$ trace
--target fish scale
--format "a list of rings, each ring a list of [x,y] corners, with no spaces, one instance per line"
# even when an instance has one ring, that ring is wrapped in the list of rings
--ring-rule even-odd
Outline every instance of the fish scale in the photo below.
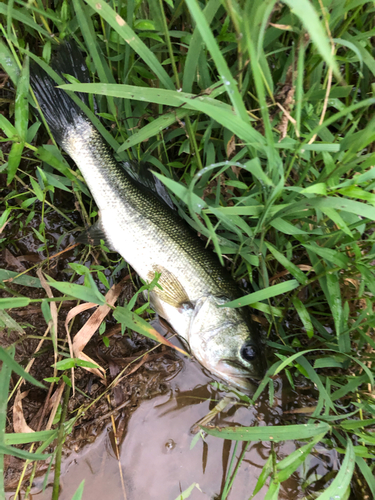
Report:
[[[99,222],[88,232],[88,240],[95,243],[103,239],[110,248],[116,251],[132,266],[142,279],[152,281],[156,272],[161,273],[158,282],[162,289],[155,288],[150,294],[150,302],[155,311],[170,323],[177,333],[189,343],[191,351],[201,364],[228,383],[246,390],[252,390],[254,381],[262,377],[265,369],[257,329],[250,320],[248,311],[225,307],[225,303],[241,295],[235,282],[219,262],[216,255],[211,252],[183,220],[154,194],[132,178],[116,160],[100,134],[66,92],[55,87],[53,80],[34,64],[31,73],[31,84],[47,122],[56,140],[75,162],[83,176],[99,209]],[[84,68],[84,62],[76,59],[81,57],[77,48],[68,42],[60,47],[52,65],[60,73],[71,74],[78,80],[88,81],[86,72],[80,73],[80,69]]]

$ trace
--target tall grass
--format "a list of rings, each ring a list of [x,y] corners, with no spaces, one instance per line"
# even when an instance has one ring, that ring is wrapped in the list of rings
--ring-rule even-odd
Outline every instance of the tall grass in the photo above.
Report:
[[[7,173],[9,192],[3,199],[4,207],[0,226],[18,224],[18,213],[25,214],[29,222],[35,214],[32,204],[39,200],[44,210],[55,210],[53,192],[60,189],[88,194],[81,177],[68,165],[54,145],[47,145],[47,137],[31,108],[36,108],[28,87],[29,58],[47,69],[54,48],[68,37],[73,37],[86,54],[93,84],[64,84],[62,88],[96,95],[100,120],[88,108],[87,113],[120,158],[149,162],[159,178],[171,191],[183,217],[213,244],[220,259],[231,263],[231,272],[240,283],[251,283],[253,291],[229,307],[252,306],[254,314],[267,318],[267,342],[272,351],[273,362],[252,401],[268,388],[272,399],[274,377],[283,371],[293,388],[296,377],[308,377],[320,393],[314,412],[301,425],[204,430],[223,439],[275,441],[304,438],[307,445],[280,462],[272,452],[256,485],[258,490],[268,481],[267,500],[277,499],[280,484],[293,474],[320,440],[343,454],[341,469],[326,490],[317,498],[349,499],[358,472],[364,477],[368,490],[375,497],[373,466],[375,409],[374,400],[374,284],[375,154],[374,87],[375,63],[371,41],[374,35],[375,3],[364,0],[255,0],[164,1],[122,1],[82,0],[48,2],[15,0],[0,4],[3,38],[0,44],[0,62],[16,90],[14,107],[0,117],[0,124],[7,141],[13,142],[0,170]],[[63,294],[103,304],[103,296],[88,279],[84,286],[57,284]],[[34,300],[20,294],[0,300],[0,308],[27,307]],[[44,257],[51,251],[42,223],[36,230]],[[18,170],[23,157],[28,161],[27,169]],[[13,290],[5,283],[2,288],[11,296]],[[6,377],[6,360],[0,377]],[[9,243],[3,232],[2,246]],[[223,498],[230,492],[229,480]]]

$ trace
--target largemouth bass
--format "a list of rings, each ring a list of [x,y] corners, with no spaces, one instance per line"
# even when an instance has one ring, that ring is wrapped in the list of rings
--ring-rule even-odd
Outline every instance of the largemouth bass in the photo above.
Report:
[[[247,391],[253,389],[253,382],[264,376],[264,364],[257,331],[251,322],[247,311],[225,307],[225,303],[242,295],[235,282],[220,264],[215,254],[205,247],[194,231],[172,210],[155,195],[151,193],[134,180],[114,158],[112,153],[97,130],[66,92],[56,87],[56,83],[35,64],[31,72],[31,84],[44,116],[57,142],[75,162],[83,176],[100,211],[99,221],[90,229],[89,237],[93,243],[99,243],[102,238],[109,248],[119,253],[134,269],[142,279],[150,281],[155,277],[155,272],[160,273],[159,284],[163,289],[154,289],[150,294],[151,307],[189,344],[192,353],[200,363],[212,373],[230,384]],[[83,58],[75,46],[66,42],[59,50],[51,66],[60,74],[69,74],[81,81],[87,80],[87,71]]]

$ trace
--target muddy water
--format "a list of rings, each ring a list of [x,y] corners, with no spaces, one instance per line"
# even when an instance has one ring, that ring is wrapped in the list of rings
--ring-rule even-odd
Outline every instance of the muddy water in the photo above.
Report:
[[[70,500],[81,481],[85,479],[83,500],[93,500],[107,498],[114,500],[174,500],[193,483],[198,483],[200,490],[195,488],[189,498],[193,500],[220,499],[233,450],[233,443],[209,436],[204,443],[201,438],[191,451],[190,447],[194,435],[191,430],[192,426],[212,409],[223,394],[217,393],[210,384],[211,380],[198,363],[192,360],[185,360],[184,368],[169,383],[169,391],[165,394],[143,401],[131,417],[120,450],[120,463],[125,485],[126,497],[123,492],[117,460],[111,444],[111,427],[92,443],[77,454],[72,454],[63,463],[60,500]],[[294,407],[308,404],[309,396],[297,395],[289,390],[279,380],[276,385],[274,406],[270,408],[266,396],[250,409],[237,405],[232,405],[214,419],[215,425],[233,424],[250,425],[275,425],[290,422],[293,417],[286,411]],[[300,470],[284,483],[278,499],[295,500],[303,498],[308,492],[301,487],[305,481],[312,483],[338,467],[336,452],[329,452],[320,446],[308,459]],[[252,493],[262,468],[270,452],[270,443],[251,443],[246,453],[228,498],[232,500],[248,500]],[[51,486],[42,492],[43,477],[35,480],[32,492],[32,500],[49,500],[51,496]],[[279,460],[293,452],[301,443],[287,442],[273,445]],[[254,500],[263,500],[266,491],[266,487],[255,496]],[[237,448],[236,458],[242,451],[242,443]]]

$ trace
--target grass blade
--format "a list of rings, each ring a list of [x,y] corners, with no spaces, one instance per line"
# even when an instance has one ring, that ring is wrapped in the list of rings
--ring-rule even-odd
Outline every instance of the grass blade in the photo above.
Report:
[[[113,314],[116,319],[127,327],[157,342],[159,342],[175,349],[187,356],[189,355],[183,350],[175,346],[161,335],[145,320],[128,309],[123,307],[117,307]]]
[[[307,336],[310,338],[312,338],[314,334],[314,331],[310,316],[306,308],[302,302],[298,297],[293,297],[293,305],[294,305],[303,324],[305,328]]]
[[[8,167],[7,184],[10,184],[14,178],[17,172],[21,159],[24,148],[24,142],[14,142],[9,153],[8,160]]]
[[[347,490],[349,486],[354,472],[355,460],[356,460],[352,442],[349,438],[347,441],[347,447],[345,457],[341,466],[335,478],[328,488],[319,496],[317,500],[330,500],[333,498],[339,500],[347,498]]]
[[[201,426],[201,427],[207,434],[224,439],[228,439],[238,441],[271,441],[276,443],[287,440],[306,439],[317,435],[326,434],[330,429],[330,425],[326,423],[323,422],[315,424],[295,425],[257,427],[232,427],[216,428]]]
[[[7,407],[8,393],[10,380],[12,369],[9,363],[3,362],[0,372],[0,445],[1,447],[5,446],[4,441],[5,432],[7,421]],[[0,448],[0,497],[5,499],[4,471],[4,453]],[[15,350],[13,346],[8,353],[6,353],[8,359],[15,363],[14,359]]]
[[[157,59],[153,53],[141,40],[121,16],[116,13],[110,6],[110,5],[102,0],[85,0],[87,4],[89,4],[132,48],[144,61],[147,65],[155,74],[158,78],[163,86],[168,89],[175,89],[174,83]]]
[[[206,20],[196,0],[185,0],[188,6],[192,16],[195,21],[202,38],[211,54],[215,62],[220,77],[221,83],[223,83],[236,113],[245,124],[249,123],[249,115],[248,115],[240,94],[238,90],[237,84],[234,79],[219,48]]]
[[[20,141],[25,142],[28,126],[28,121],[29,109],[28,104],[29,82],[29,59],[26,55],[20,77],[18,80],[15,105],[15,127],[17,131]]]
[[[0,309],[6,309],[22,307],[29,305],[30,301],[30,299],[26,297],[18,297],[14,298],[1,298],[0,301]]]
[[[356,456],[356,463],[360,469],[362,474],[364,477],[369,487],[374,498],[375,498],[375,478],[373,474],[373,472],[367,464],[364,458]]]
[[[309,443],[297,449],[293,452],[287,457],[277,463],[277,477],[278,481],[282,482],[288,479],[298,468],[303,463],[314,447],[317,443],[323,439],[326,433],[322,431],[322,433],[314,437],[314,439]]]
[[[183,109],[178,109],[170,113],[163,114],[163,115],[157,118],[134,133],[118,148],[117,152],[119,153],[133,146],[144,142],[160,133],[161,130],[164,130],[176,122],[183,120],[187,116],[194,114],[194,111],[190,111]]]
[[[22,368],[8,353],[7,351],[0,347],[0,360],[7,366],[18,375],[34,385],[43,389],[45,389],[45,386]]]
[[[0,64],[9,76],[13,82],[16,87],[17,87],[20,71],[18,66],[12,54],[8,48],[2,40],[0,40]]]
[[[83,480],[80,484],[73,496],[72,499],[73,500],[81,500],[82,498],[83,493],[84,489],[85,480]]]
[[[86,302],[92,302],[96,304],[103,305],[106,303],[105,298],[97,289],[90,288],[86,286],[78,285],[73,283],[55,282],[50,278],[49,278],[48,282],[50,286],[54,287],[62,293],[69,296],[82,300]]]
[[[15,138],[17,135],[17,131],[15,127],[1,114],[0,115],[0,126],[2,130],[9,139]]]
[[[272,245],[266,242],[266,245],[268,249],[281,265],[285,267],[299,282],[303,285],[307,282],[308,278],[305,275],[296,265],[291,262]]]
[[[34,30],[40,33],[49,39],[49,34],[44,28],[40,26],[33,20],[31,16],[25,14],[17,10],[12,7],[11,12],[12,18],[13,18],[28,26]],[[4,3],[0,3],[0,13],[7,17],[8,13],[9,6]]]
[[[39,279],[35,277],[23,274],[24,275],[18,275],[20,274],[15,272],[2,269],[0,269],[0,281],[9,281],[11,283],[19,284],[20,285],[38,288],[41,288],[42,286]]]
[[[33,442],[42,441],[52,437],[57,434],[57,430],[46,430],[30,433],[6,433],[4,439],[4,444],[9,445],[13,445],[28,444]]]
[[[297,15],[299,17],[324,60],[332,69],[337,79],[341,81],[341,75],[336,62],[332,54],[331,49],[326,31],[324,29],[316,11],[308,0],[283,0],[290,8],[293,14]]]
[[[81,0],[73,0],[74,9],[77,15],[77,19],[87,46],[89,50],[99,76],[100,82],[104,83],[108,83],[108,75],[114,81],[113,77],[104,59],[100,53],[100,50],[98,46],[93,24],[90,16],[85,15],[82,2]],[[114,116],[118,115],[116,109],[113,99],[109,98],[108,101],[110,113]]]
[[[294,280],[291,280],[275,285],[269,287],[265,289],[257,291],[245,296],[235,300],[229,302],[224,305],[224,307],[242,307],[248,305],[250,305],[255,302],[259,302],[263,300],[271,298],[288,292],[298,287],[299,285],[298,281]]]
[[[0,454],[4,454],[14,456],[20,459],[33,461],[36,460],[45,460],[51,456],[51,454],[31,453],[20,449],[5,445],[0,443]]]
[[[76,92],[94,93],[99,95],[103,95],[117,97],[125,99],[130,99],[171,106],[180,107],[182,99],[184,102],[184,108],[196,110],[196,106],[192,102],[197,96],[193,94],[189,94],[168,89],[148,88],[129,85],[124,85],[105,83],[75,83],[60,85],[59,88]],[[231,106],[213,98],[208,96],[200,96],[199,100],[212,106],[231,112]]]
[[[185,63],[183,78],[183,85],[182,90],[188,93],[192,92],[193,85],[193,81],[199,61],[199,57],[202,49],[202,38],[198,28],[195,29],[191,39],[188,52]],[[204,15],[208,25],[211,23],[215,15],[221,4],[220,0],[209,0],[203,11],[203,15]]]

